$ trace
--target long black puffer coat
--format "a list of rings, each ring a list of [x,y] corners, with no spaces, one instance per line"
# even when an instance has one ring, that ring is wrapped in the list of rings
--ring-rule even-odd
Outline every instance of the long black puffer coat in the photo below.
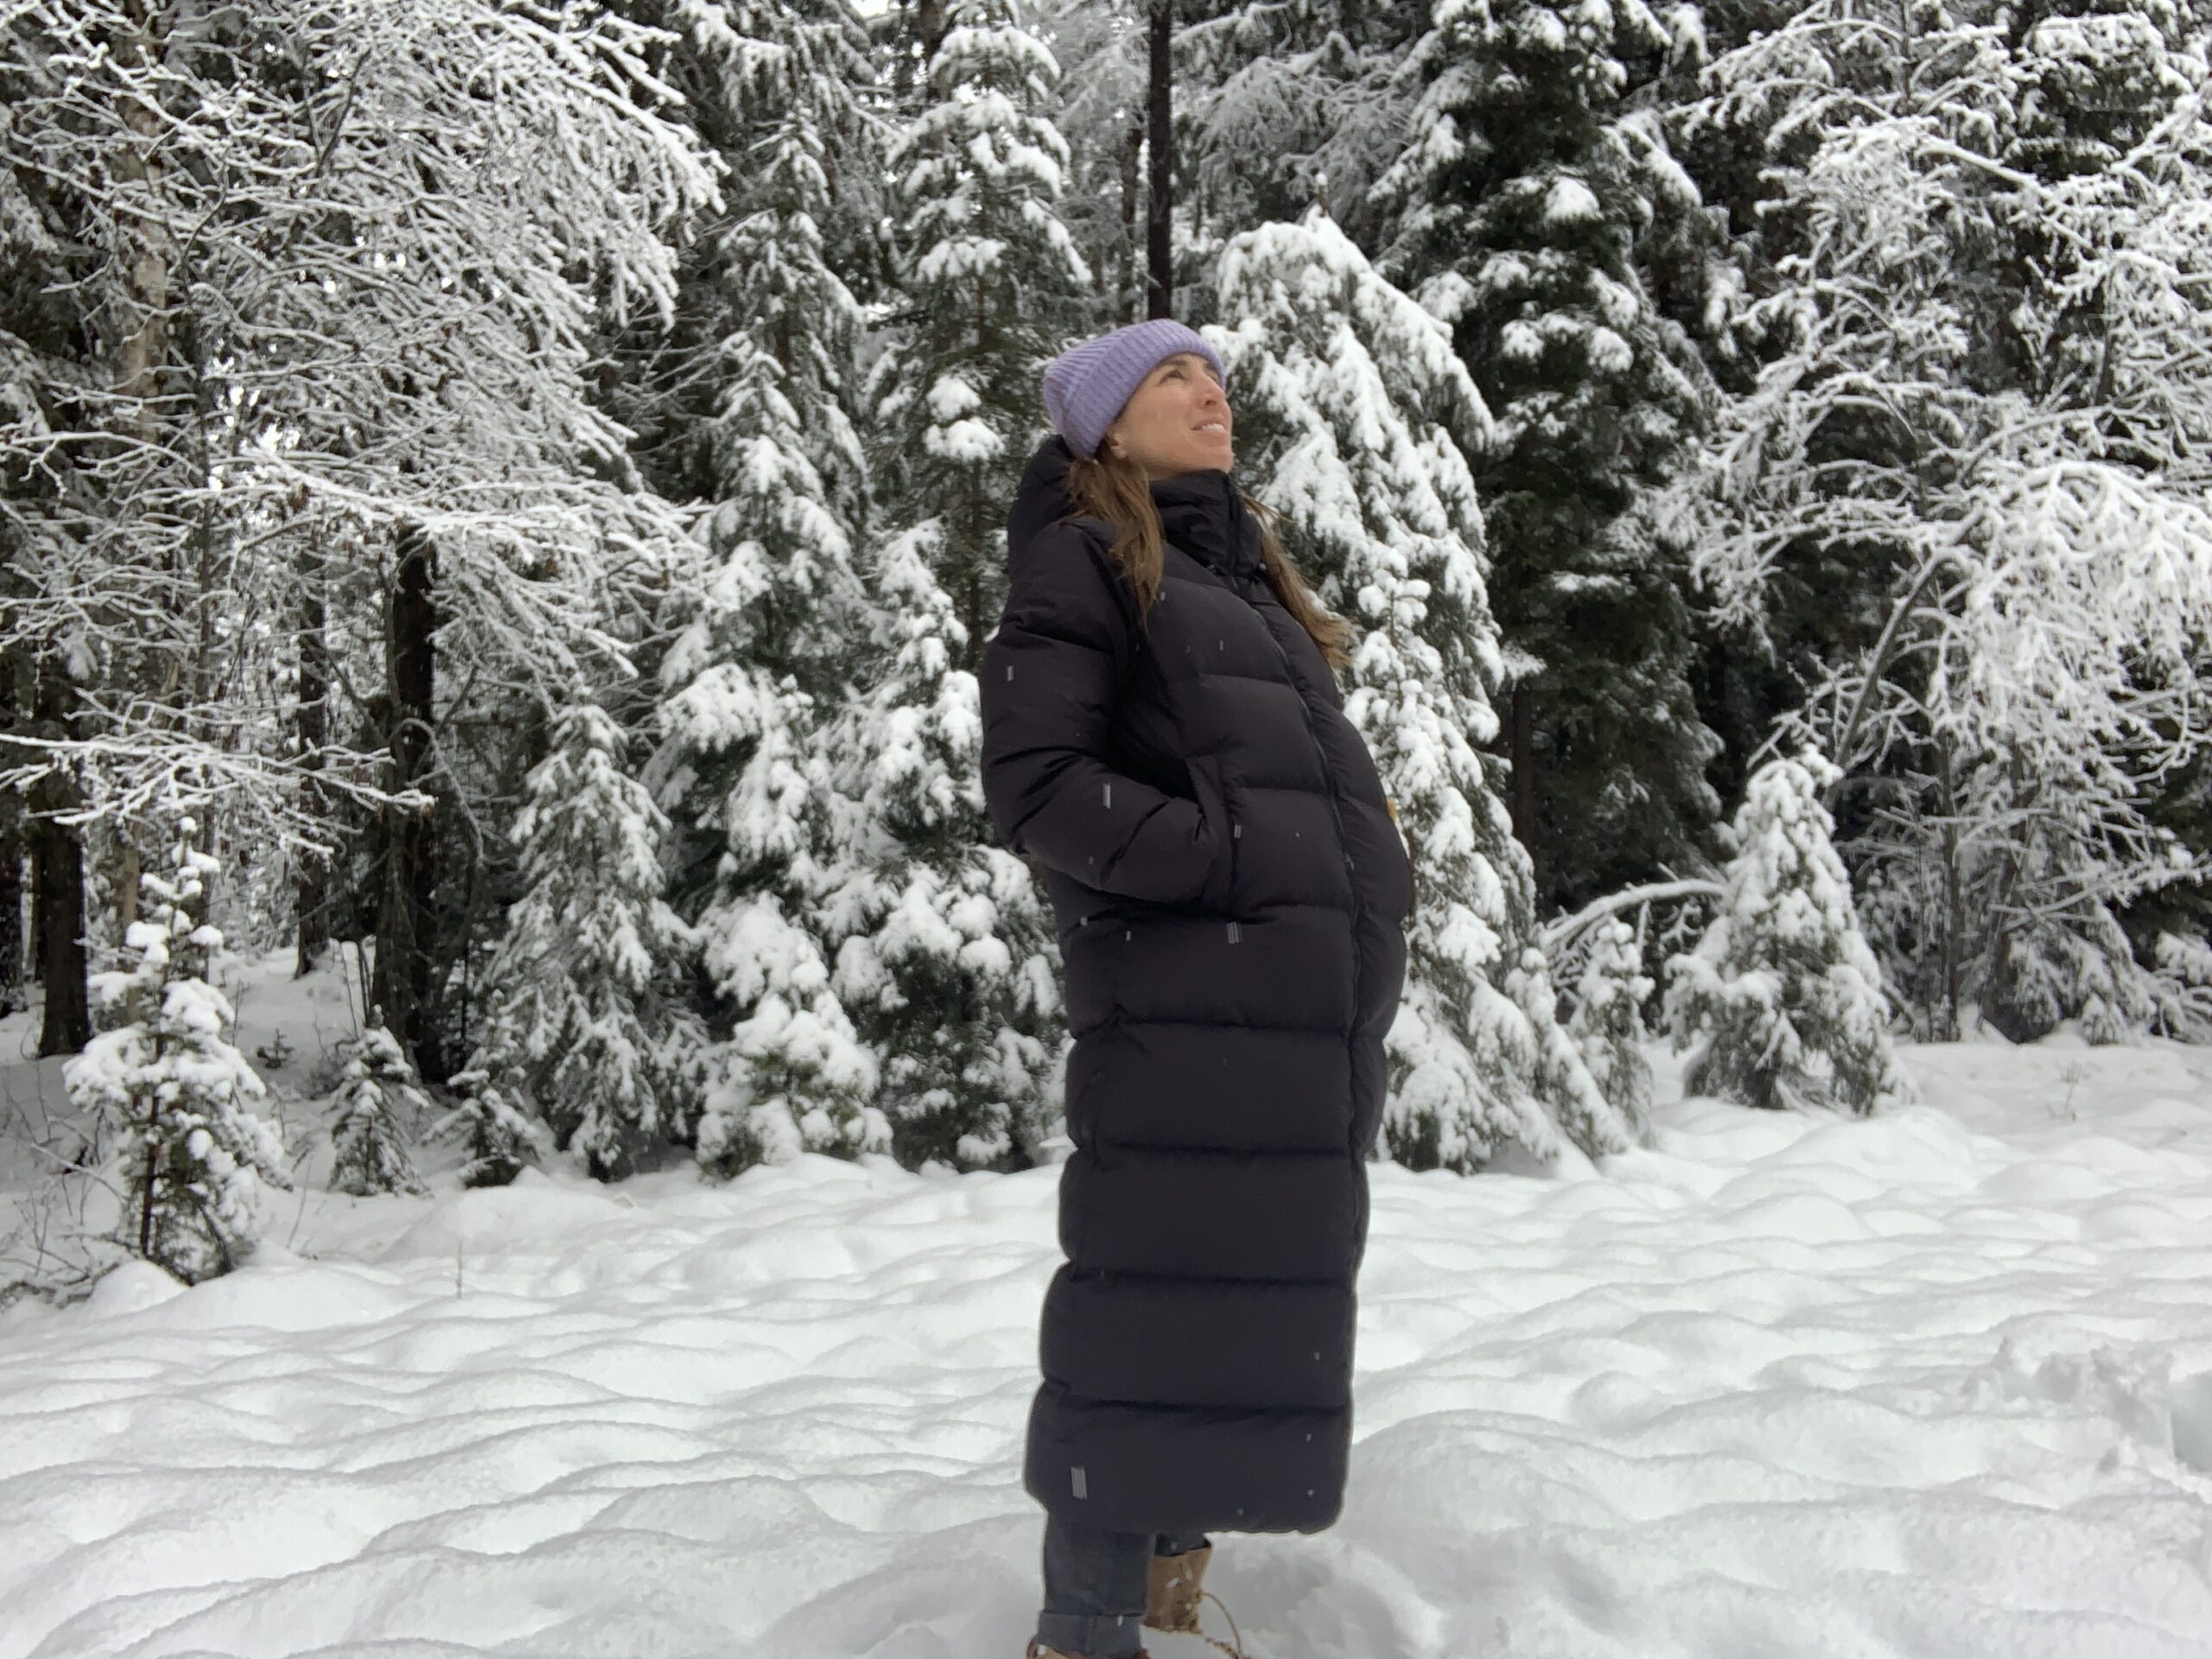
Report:
[[[1009,521],[1011,597],[982,665],[983,783],[993,821],[1007,844],[1043,867],[1058,925],[1071,1033],[1065,1114],[1076,1149],[1062,1174],[1058,1230],[1067,1261],[1047,1291],[1025,1479],[1047,1510],[1114,1531],[1319,1531],[1340,1511],[1350,1437],[1355,1288],[1370,1214],[1364,1162],[1381,1122],[1384,1042],[1403,981],[1410,868],[1372,760],[1318,647],[1277,601],[1262,573],[1258,528],[1225,473],[1199,473],[1154,486],[1168,543],[1161,597],[1146,621],[1110,556],[1110,527],[1069,514],[1067,448],[1056,436],[1031,460]]]

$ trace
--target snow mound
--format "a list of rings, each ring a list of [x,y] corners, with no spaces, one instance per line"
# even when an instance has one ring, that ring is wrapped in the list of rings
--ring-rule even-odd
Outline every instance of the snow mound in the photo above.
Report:
[[[86,1303],[86,1313],[96,1318],[111,1318],[139,1313],[168,1302],[184,1293],[187,1287],[167,1272],[149,1262],[132,1260],[123,1263],[100,1279]]]

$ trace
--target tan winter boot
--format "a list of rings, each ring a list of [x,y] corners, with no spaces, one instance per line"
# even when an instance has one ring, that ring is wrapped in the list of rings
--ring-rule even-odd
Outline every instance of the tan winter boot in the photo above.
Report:
[[[1196,1636],[1230,1659],[1247,1659],[1235,1621],[1218,1597],[1203,1590],[1203,1578],[1212,1551],[1209,1545],[1173,1557],[1154,1557],[1149,1565],[1147,1608],[1143,1623],[1147,1627],[1165,1632]],[[1198,1618],[1203,1600],[1211,1599],[1230,1625],[1233,1641],[1224,1642],[1202,1631]]]
[[[1081,1659],[1078,1656],[1067,1655],[1058,1649],[1046,1648],[1033,1637],[1027,1650],[1026,1659]],[[1141,1649],[1135,1659],[1149,1659],[1149,1656]]]
[[[1199,1635],[1199,1612],[1203,1596],[1202,1581],[1212,1550],[1209,1545],[1180,1554],[1151,1559],[1149,1565],[1147,1605],[1143,1624],[1163,1632]]]

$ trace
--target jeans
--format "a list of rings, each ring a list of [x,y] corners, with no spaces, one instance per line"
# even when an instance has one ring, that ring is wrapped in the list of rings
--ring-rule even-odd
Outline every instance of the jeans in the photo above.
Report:
[[[1077,1659],[1133,1659],[1141,1649],[1141,1627],[1147,1604],[1150,1562],[1154,1557],[1181,1554],[1205,1546],[1209,1541],[1200,1535],[1106,1532],[1048,1515],[1043,1546],[1044,1604],[1036,1633],[1040,1644]]]

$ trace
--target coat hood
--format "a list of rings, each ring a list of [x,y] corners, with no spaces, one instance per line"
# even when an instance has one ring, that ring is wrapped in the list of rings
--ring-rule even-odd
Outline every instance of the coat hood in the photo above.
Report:
[[[1073,456],[1065,440],[1055,435],[1046,439],[1029,461],[1018,486],[1009,515],[1007,531],[1009,557],[1020,557],[1044,530],[1074,515],[1076,510],[1066,483]]]

